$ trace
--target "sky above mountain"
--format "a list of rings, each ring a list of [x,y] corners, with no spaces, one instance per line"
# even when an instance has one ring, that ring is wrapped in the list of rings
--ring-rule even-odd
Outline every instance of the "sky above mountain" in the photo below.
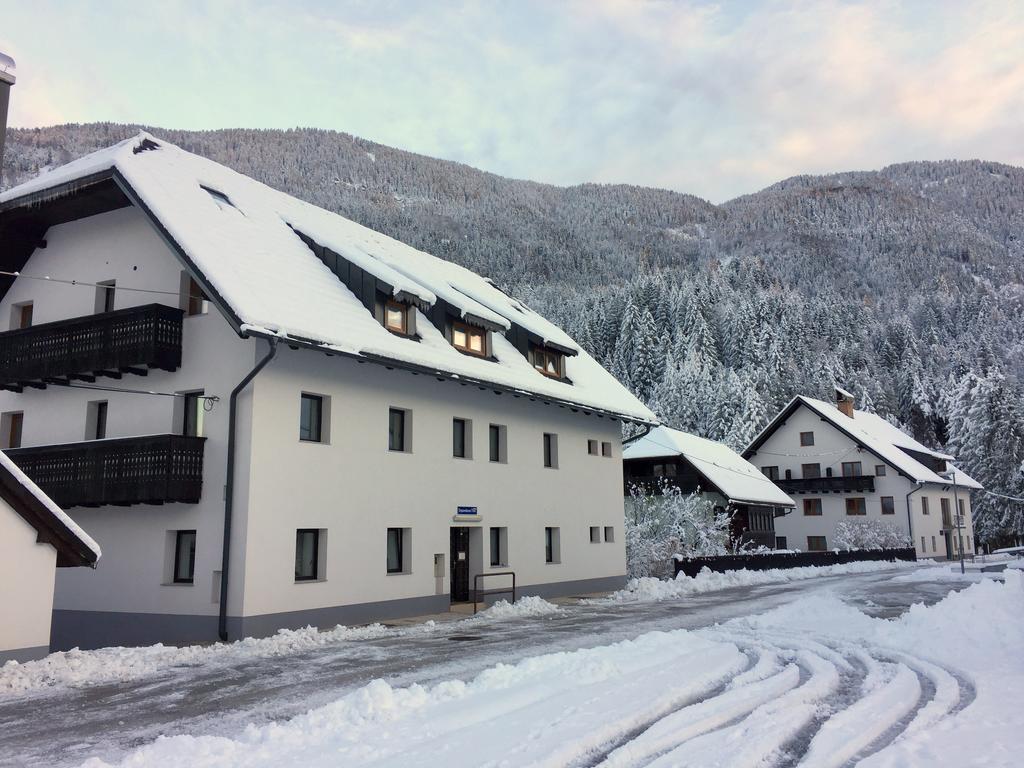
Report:
[[[11,95],[10,125],[28,127],[67,122],[117,121],[190,129],[319,127],[345,131],[388,145],[466,163],[507,176],[557,183],[624,182],[691,192],[718,202],[796,174],[879,166],[908,159],[983,158],[1024,166],[1024,4],[998,1],[721,3],[597,0],[578,2],[259,2],[163,0],[159,3],[0,0],[0,49],[18,60],[18,81]]]

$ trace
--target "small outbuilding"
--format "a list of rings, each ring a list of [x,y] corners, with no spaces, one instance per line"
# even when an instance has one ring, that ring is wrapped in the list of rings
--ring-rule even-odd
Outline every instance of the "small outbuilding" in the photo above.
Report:
[[[759,470],[725,444],[660,425],[623,448],[624,486],[627,496],[635,486],[658,494],[665,483],[688,493],[701,493],[732,514],[732,538],[737,542],[747,542],[771,548],[776,547],[774,521],[776,517],[787,514],[795,507],[795,502]]]
[[[25,661],[45,656],[49,651],[55,577],[55,567],[94,566],[100,556],[100,547],[0,450],[0,616],[0,665],[10,660]]]

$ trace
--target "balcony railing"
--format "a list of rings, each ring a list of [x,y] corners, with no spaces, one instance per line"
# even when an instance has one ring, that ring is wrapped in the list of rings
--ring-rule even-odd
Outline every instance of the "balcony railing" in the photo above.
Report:
[[[61,507],[175,503],[197,503],[201,496],[204,438],[176,435],[141,436],[7,450],[7,455]]]
[[[852,492],[869,493],[874,492],[875,475],[860,475],[856,476],[825,477],[794,479],[779,479],[774,481],[785,493],[837,493]]]
[[[0,333],[0,388],[19,391],[26,386],[43,388],[48,383],[66,383],[73,379],[89,381],[98,376],[120,377],[122,373],[146,374],[150,368],[173,371],[181,365],[182,309],[159,304],[149,304],[110,312],[47,323]]]

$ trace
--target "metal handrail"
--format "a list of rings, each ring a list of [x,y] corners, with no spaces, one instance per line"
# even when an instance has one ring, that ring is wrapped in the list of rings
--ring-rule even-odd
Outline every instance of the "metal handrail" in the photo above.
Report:
[[[477,614],[477,607],[481,596],[485,597],[492,594],[504,594],[511,593],[513,604],[516,600],[516,575],[514,571],[483,573],[474,575],[474,590],[473,613]],[[512,576],[512,582],[511,588],[495,589],[481,591],[479,588],[479,579],[493,576]]]

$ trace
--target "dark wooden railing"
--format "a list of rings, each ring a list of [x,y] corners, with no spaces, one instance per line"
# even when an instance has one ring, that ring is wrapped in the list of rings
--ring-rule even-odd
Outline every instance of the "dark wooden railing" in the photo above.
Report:
[[[145,374],[151,367],[174,372],[181,364],[182,310],[161,304],[150,304],[110,312],[47,323],[0,333],[0,387],[19,391],[25,386],[43,386],[73,379],[90,380],[97,376],[119,376],[125,372]]]
[[[854,492],[874,492],[875,475],[827,477],[794,479],[778,479],[774,481],[785,493],[833,493]]]
[[[6,450],[7,455],[61,507],[84,506],[179,503],[197,503],[201,498],[204,438],[176,435],[151,435]]]

